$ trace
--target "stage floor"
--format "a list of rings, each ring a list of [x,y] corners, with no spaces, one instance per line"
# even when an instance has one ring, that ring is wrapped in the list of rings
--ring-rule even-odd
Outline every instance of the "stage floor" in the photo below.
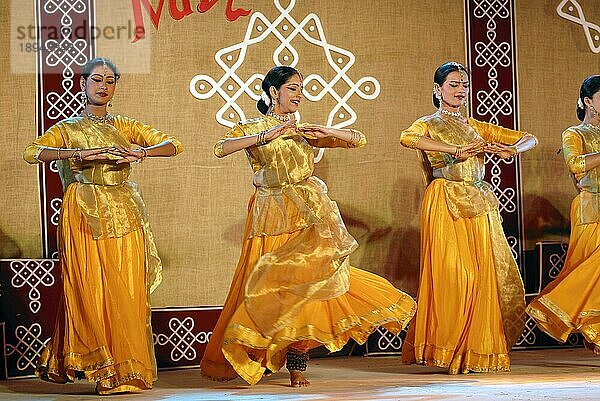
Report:
[[[223,383],[213,382],[201,377],[198,369],[159,372],[160,379],[153,390],[139,394],[129,394],[109,397],[118,400],[220,401],[233,400],[287,400],[291,401],[334,400],[354,401],[359,400],[478,400],[600,400],[600,358],[583,349],[532,350],[512,352],[512,369],[511,373],[480,374],[472,373],[467,375],[449,376],[441,369],[402,365],[398,357],[367,357],[322,358],[310,360],[308,376],[313,384],[308,388],[288,388],[288,376],[282,371],[262,380],[258,385],[251,387],[240,379]],[[0,400],[22,401],[27,400],[49,401],[78,400],[96,400],[101,399],[93,394],[94,385],[83,381],[68,385],[57,385],[43,382],[36,379],[0,381]]]

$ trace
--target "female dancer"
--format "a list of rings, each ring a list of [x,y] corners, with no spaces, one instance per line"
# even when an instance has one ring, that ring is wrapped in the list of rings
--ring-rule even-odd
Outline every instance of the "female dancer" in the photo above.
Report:
[[[571,208],[571,233],[568,250],[563,269],[560,273],[529,305],[526,310],[529,315],[533,317],[540,328],[558,341],[565,342],[571,333],[578,332],[583,334],[586,346],[600,355],[600,267],[600,168],[600,75],[594,75],[585,79],[581,87],[577,108],[577,117],[582,123],[565,130],[562,135],[563,148],[565,160],[570,172],[576,178],[579,195],[574,198]]]
[[[215,145],[215,156],[222,157],[244,149],[253,169],[256,190],[250,201],[242,252],[222,313],[212,335],[201,364],[203,374],[215,380],[229,380],[239,376],[251,384],[257,383],[265,372],[278,370],[285,364],[290,373],[290,384],[295,387],[310,385],[302,373],[306,368],[307,350],[323,345],[332,351],[340,350],[351,337],[362,344],[376,327],[384,326],[397,334],[414,314],[414,300],[380,277],[350,266],[349,257],[358,245],[346,229],[336,204],[328,198],[326,185],[314,175],[314,147],[359,147],[366,143],[365,135],[355,130],[328,128],[312,124],[296,125],[291,116],[298,108],[302,98],[302,75],[293,67],[281,66],[269,70],[262,83],[264,93],[257,105],[263,116],[238,124]]]
[[[44,380],[65,383],[83,377],[95,383],[97,394],[109,394],[150,389],[157,375],[150,322],[149,294],[161,282],[161,266],[147,218],[146,208],[135,183],[128,181],[131,162],[139,162],[148,157],[172,156],[181,152],[182,146],[178,140],[133,119],[107,113],[106,105],[112,100],[120,74],[115,65],[106,58],[95,58],[84,65],[80,82],[86,104],[81,115],[58,122],[25,149],[24,158],[29,163],[56,161],[65,190],[59,222],[59,255],[61,266],[62,290],[54,334],[39,359],[36,374]]]
[[[497,200],[490,185],[484,182],[484,152],[496,153],[501,159],[508,159],[535,146],[536,140],[534,136],[461,116],[459,108],[467,100],[469,81],[467,69],[459,63],[450,62],[441,65],[435,72],[433,102],[438,109],[434,114],[420,118],[401,134],[401,142],[403,146],[424,151],[424,161],[431,164],[431,180],[426,189],[421,210],[421,255],[417,313],[409,328],[402,355],[404,363],[414,363],[447,368],[450,374],[509,370],[508,352],[521,333],[524,308],[524,289],[518,269],[501,227]]]

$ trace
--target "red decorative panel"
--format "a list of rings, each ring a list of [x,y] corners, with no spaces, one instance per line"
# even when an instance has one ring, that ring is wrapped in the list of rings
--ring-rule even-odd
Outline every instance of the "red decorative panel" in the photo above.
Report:
[[[167,369],[189,367],[198,367],[215,325],[222,311],[222,307],[189,307],[187,308],[159,308],[153,309],[152,316],[153,335],[156,357],[159,369]]]
[[[38,81],[37,104],[37,133],[40,137],[46,130],[59,121],[79,113],[83,107],[79,86],[78,78],[81,68],[95,53],[95,45],[91,29],[94,24],[94,0],[36,0],[38,43],[37,61]],[[44,258],[57,258],[57,242],[56,235],[59,213],[62,200],[62,189],[55,162],[40,165],[39,170],[42,236],[42,249]]]
[[[57,259],[2,259],[0,263],[0,337],[2,348],[0,363],[0,378],[10,379],[33,376],[36,363],[43,348],[53,333],[60,293],[60,266]],[[213,329],[220,315],[222,308],[217,306],[201,306],[180,308],[156,308],[152,310],[153,337],[158,368],[163,369],[198,367]]]
[[[470,111],[473,118],[501,125],[508,128],[518,129],[518,121],[516,67],[514,0],[465,0],[468,63],[471,73]],[[486,180],[491,183],[500,202],[500,212],[503,219],[504,232],[522,272],[524,268],[523,257],[523,243],[521,187],[519,157],[509,160],[501,160],[495,156],[486,158]]]
[[[4,336],[2,357],[5,368],[5,379],[33,376],[36,362],[43,348],[49,339],[53,331],[58,303],[58,289],[60,285],[60,268],[57,260],[43,259],[6,259],[0,261],[0,320],[4,327]]]

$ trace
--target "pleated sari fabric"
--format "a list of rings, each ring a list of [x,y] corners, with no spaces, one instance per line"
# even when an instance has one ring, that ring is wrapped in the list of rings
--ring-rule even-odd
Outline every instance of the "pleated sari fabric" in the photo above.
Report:
[[[157,378],[151,327],[150,293],[160,282],[162,265],[158,256],[148,221],[146,209],[136,184],[128,180],[130,169],[129,163],[117,164],[112,161],[78,161],[71,159],[57,162],[65,191],[61,209],[58,234],[61,271],[61,290],[54,333],[39,358],[36,373],[41,379],[59,383],[71,382],[78,378],[84,378],[95,383],[98,394],[130,392],[152,388],[153,381]],[[24,159],[34,164],[40,152],[48,148],[77,148],[84,149],[108,146],[150,146],[170,140],[179,154],[182,149],[181,143],[174,138],[130,118],[115,116],[114,125],[95,123],[85,117],[70,118],[53,126],[25,150]]]
[[[538,327],[557,340],[565,343],[570,334],[577,332],[583,334],[587,347],[600,355],[600,178],[600,172],[598,168],[585,171],[585,155],[600,151],[600,128],[582,124],[566,130],[563,134],[563,148],[565,160],[570,171],[575,177],[580,194],[571,202],[571,232],[568,250],[563,268],[559,274],[527,307],[527,313],[535,319]]]
[[[417,300],[417,312],[409,328],[402,352],[403,362],[447,368],[450,374],[474,372],[507,371],[510,367],[509,350],[522,332],[524,309],[524,288],[518,269],[502,229],[497,200],[490,185],[483,181],[485,172],[483,157],[476,156],[463,160],[456,160],[450,155],[438,152],[425,152],[424,158],[434,170],[426,176],[435,178],[427,186],[422,203],[420,219],[421,228],[420,279]],[[466,122],[438,112],[418,120],[402,134],[401,141],[404,146],[413,147],[422,135],[451,144],[461,145],[483,139],[489,142],[515,143],[525,134],[471,119]]]
[[[265,145],[249,148],[247,153],[254,171],[255,193],[250,201],[242,251],[224,307],[201,362],[202,374],[214,380],[228,380],[240,377],[250,384],[258,383],[266,369],[277,372],[285,363],[286,351],[303,352],[324,345],[331,351],[340,350],[351,338],[362,344],[378,326],[383,326],[396,333],[400,332],[414,313],[415,305],[411,297],[398,290],[380,276],[350,266],[349,257],[358,245],[346,229],[336,204],[328,198],[326,185],[313,174],[313,146],[348,147],[346,142],[329,138],[322,140],[304,136],[294,129]],[[275,118],[265,117],[239,124],[215,146],[215,152],[219,157],[223,139],[254,134],[279,124]],[[361,133],[360,145],[366,143]]]

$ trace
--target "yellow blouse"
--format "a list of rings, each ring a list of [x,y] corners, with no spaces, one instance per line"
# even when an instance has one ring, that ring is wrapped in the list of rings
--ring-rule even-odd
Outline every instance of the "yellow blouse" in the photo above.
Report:
[[[425,151],[426,155],[433,169],[433,177],[445,179],[446,200],[450,211],[456,217],[473,217],[497,209],[498,203],[491,186],[483,181],[485,174],[485,162],[483,154],[470,157],[464,160],[457,160],[451,155],[443,152]],[[401,144],[414,149],[419,138],[425,136],[443,142],[456,145],[464,145],[479,140],[513,145],[521,139],[526,133],[469,118],[466,125],[455,117],[446,115],[438,111],[431,115],[420,118],[401,134]]]
[[[128,181],[131,169],[129,163],[116,164],[114,160],[92,161],[79,161],[70,159],[61,161],[59,167],[64,186],[77,181],[77,201],[95,238],[119,237],[140,228],[145,220],[146,210],[135,183]],[[64,120],[54,125],[25,149],[23,157],[29,163],[39,163],[38,156],[43,149],[50,148],[73,148],[86,149],[110,146],[120,146],[129,147],[133,144],[146,147],[169,141],[176,147],[176,155],[182,151],[182,144],[175,138],[141,123],[133,119],[116,115],[113,125],[95,123],[85,117],[75,117]]]
[[[366,144],[366,137],[359,132],[360,139],[358,143],[351,143],[333,137],[315,138],[292,127],[287,132],[263,145],[252,146],[244,149],[254,173],[253,182],[257,189],[252,212],[253,216],[253,225],[250,236],[261,235],[276,235],[292,232],[309,226],[319,221],[337,209],[331,200],[326,196],[327,187],[321,180],[313,176],[314,168],[314,147],[360,147]],[[274,118],[266,116],[245,121],[238,124],[215,144],[214,152],[217,157],[224,157],[222,147],[224,142],[231,138],[254,135],[282,123]]]
[[[563,150],[565,161],[569,170],[573,175],[577,181],[576,185],[580,192],[578,196],[580,204],[580,219],[579,224],[595,223],[600,222],[600,168],[595,168],[587,170],[585,162],[585,157],[590,154],[600,152],[600,129],[594,127],[589,125],[580,124],[580,125],[568,128],[562,133]]]
[[[600,129],[595,128],[588,125],[580,124],[580,125],[571,127],[565,130],[562,135],[562,142],[565,161],[570,172],[575,175],[578,181],[582,180],[586,174],[597,182],[596,178],[597,168],[586,172],[585,158],[588,154],[600,152]],[[596,183],[596,189],[592,192],[598,192],[598,187]]]

